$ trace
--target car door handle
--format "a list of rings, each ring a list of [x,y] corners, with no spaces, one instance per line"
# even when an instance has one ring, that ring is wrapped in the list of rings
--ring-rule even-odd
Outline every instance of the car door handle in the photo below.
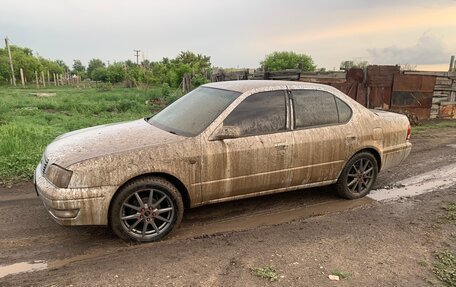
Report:
[[[279,150],[286,150],[288,147],[288,145],[284,143],[278,143],[280,144],[275,144],[274,146],[277,150],[281,151]]]

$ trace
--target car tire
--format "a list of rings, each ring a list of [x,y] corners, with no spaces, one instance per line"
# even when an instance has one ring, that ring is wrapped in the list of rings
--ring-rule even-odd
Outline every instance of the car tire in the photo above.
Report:
[[[121,188],[115,195],[112,201],[109,214],[109,224],[111,229],[117,236],[126,241],[143,242],[151,242],[160,240],[165,237],[173,230],[179,226],[183,216],[184,207],[182,197],[177,188],[171,182],[159,177],[145,177],[131,181]]]
[[[348,199],[356,199],[361,198],[368,194],[373,186],[376,180],[378,172],[378,162],[371,152],[359,152],[352,157],[347,163],[342,171],[340,176],[335,186],[337,194],[342,197]]]

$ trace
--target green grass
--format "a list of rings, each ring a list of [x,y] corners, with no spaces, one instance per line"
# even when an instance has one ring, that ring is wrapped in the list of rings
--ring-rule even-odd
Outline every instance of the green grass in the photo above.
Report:
[[[419,262],[418,260],[418,265],[422,267],[426,267],[427,265],[426,261],[424,260],[420,260]]]
[[[453,128],[456,128],[456,120],[428,120],[430,121],[425,121],[420,123],[420,125],[412,127],[412,137],[413,135],[414,134],[418,134],[423,133],[431,129]]]
[[[161,89],[157,88],[151,89],[147,92],[137,89],[115,88],[111,91],[102,92],[92,88],[81,89],[70,87],[61,87],[41,89],[30,87],[24,89],[20,88],[0,87],[0,184],[11,183],[30,179],[36,166],[39,161],[45,147],[57,136],[63,133],[82,128],[109,123],[136,119],[149,116],[160,107],[148,104],[161,97]],[[37,92],[56,93],[55,97],[37,97],[30,94]],[[169,97],[160,102],[167,103],[173,99]]]
[[[433,271],[436,276],[445,286],[449,286],[454,287],[456,286],[456,257],[454,253],[449,251],[446,251],[435,254],[435,261],[433,267]]]
[[[344,271],[338,270],[334,270],[330,273],[332,274],[330,275],[339,276],[340,279],[348,279],[351,275],[351,273]]]
[[[279,275],[278,271],[274,268],[269,266],[264,266],[266,267],[256,267],[250,268],[251,273],[256,276],[262,278],[267,279],[270,281],[278,281],[279,277]]]
[[[446,214],[445,219],[451,222],[456,222],[456,203],[448,203],[447,205],[443,207],[446,211]]]

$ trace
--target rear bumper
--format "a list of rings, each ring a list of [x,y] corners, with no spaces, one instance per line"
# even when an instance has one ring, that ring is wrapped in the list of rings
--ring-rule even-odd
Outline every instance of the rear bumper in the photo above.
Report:
[[[410,153],[412,148],[412,145],[408,140],[405,144],[398,148],[390,149],[391,150],[386,150],[383,152],[382,167],[381,169],[382,171],[398,165],[409,156]]]
[[[108,221],[108,211],[111,198],[118,188],[114,186],[107,186],[103,187],[66,189],[56,187],[43,176],[41,170],[41,163],[36,169],[34,175],[34,183],[37,194],[52,217],[55,221],[62,225],[107,225]]]

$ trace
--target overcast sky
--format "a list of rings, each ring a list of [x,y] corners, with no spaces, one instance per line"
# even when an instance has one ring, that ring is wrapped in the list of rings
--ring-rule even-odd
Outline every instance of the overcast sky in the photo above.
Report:
[[[377,64],[415,64],[428,68],[447,69],[450,56],[456,54],[456,0],[385,0],[381,1],[363,0],[328,1],[286,0],[277,1],[259,0],[236,0],[224,1],[194,0],[190,1],[162,0],[88,0],[70,1],[66,0],[12,1],[0,0],[0,38],[9,37],[13,44],[28,47],[45,58],[62,59],[71,65],[73,59],[79,59],[86,63],[92,58],[99,58],[105,61],[134,59],[133,49],[142,50],[141,56],[154,61],[166,57],[175,57],[182,49],[209,55],[214,66],[256,68],[265,55],[274,51],[290,50],[311,55],[318,66],[330,69],[339,66],[341,61],[350,59],[365,60]]]

